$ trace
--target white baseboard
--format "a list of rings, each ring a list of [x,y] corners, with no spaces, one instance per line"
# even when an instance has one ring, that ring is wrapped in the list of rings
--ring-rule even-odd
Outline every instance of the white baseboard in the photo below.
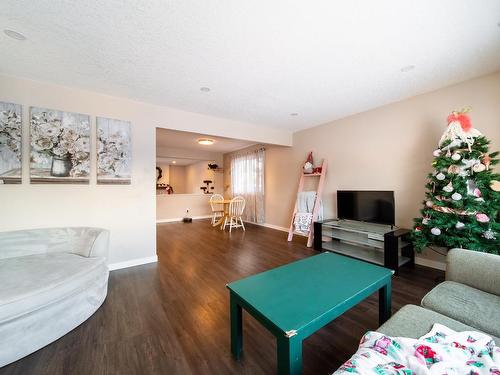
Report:
[[[110,264],[108,265],[108,269],[111,271],[127,268],[145,264],[157,262],[158,260],[157,254],[149,257],[139,258],[121,262]]]
[[[182,218],[174,218],[172,219],[160,219],[156,220],[157,225],[158,224],[163,223],[180,222],[184,219]],[[196,216],[192,217],[193,220],[206,219],[210,218],[213,216],[211,215],[205,215],[201,216]]]
[[[256,225],[265,227],[289,233],[289,228],[287,228],[279,226],[273,224],[265,223],[250,223]],[[294,232],[294,235],[302,236],[304,237],[308,237],[308,235]]]
[[[446,271],[446,263],[442,262],[419,257],[415,257],[415,264],[416,264],[432,268],[441,270]]]

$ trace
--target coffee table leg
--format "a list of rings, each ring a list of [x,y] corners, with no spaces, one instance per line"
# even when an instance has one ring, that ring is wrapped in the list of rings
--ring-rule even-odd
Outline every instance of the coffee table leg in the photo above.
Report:
[[[379,290],[379,325],[381,325],[387,321],[391,316],[391,280],[389,280],[387,284]]]
[[[235,297],[230,292],[230,314],[231,336],[231,350],[233,355],[236,359],[240,358],[242,350],[243,339],[242,334],[242,310],[241,306],[237,304]]]
[[[288,337],[283,336],[277,337],[278,367],[278,375],[297,375],[302,373],[302,340],[297,336]]]

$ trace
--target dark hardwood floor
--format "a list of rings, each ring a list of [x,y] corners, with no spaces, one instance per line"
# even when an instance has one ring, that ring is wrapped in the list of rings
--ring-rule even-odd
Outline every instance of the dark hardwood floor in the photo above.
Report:
[[[249,316],[244,313],[244,355],[240,362],[233,361],[230,354],[228,300],[226,283],[315,254],[314,250],[305,247],[305,241],[301,238],[291,244],[286,242],[286,233],[261,227],[248,225],[246,233],[239,230],[230,234],[211,227],[207,221],[197,221],[190,224],[176,223],[157,225],[159,263],[110,272],[108,298],[101,308],[87,321],[57,341],[25,358],[0,369],[0,375],[15,374],[207,374],[274,374],[276,370],[276,346],[273,336]],[[307,339],[303,347],[304,374],[328,374],[334,370],[356,350],[360,337],[368,330],[377,328],[378,316],[378,298],[376,293]],[[417,266],[413,270],[403,269],[393,282],[393,312],[408,303],[418,304],[423,295],[436,284],[435,279],[443,276],[443,272]]]

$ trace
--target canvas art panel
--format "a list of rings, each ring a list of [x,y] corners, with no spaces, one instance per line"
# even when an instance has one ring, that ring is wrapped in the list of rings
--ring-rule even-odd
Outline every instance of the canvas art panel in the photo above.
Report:
[[[0,184],[17,184],[21,183],[22,169],[22,106],[18,104],[4,102],[0,102]]]
[[[35,107],[31,107],[30,138],[31,149],[30,160],[30,183],[81,183],[85,184],[89,183],[90,167],[90,117],[87,115]]]
[[[131,123],[128,121],[97,117],[97,184],[131,184]]]

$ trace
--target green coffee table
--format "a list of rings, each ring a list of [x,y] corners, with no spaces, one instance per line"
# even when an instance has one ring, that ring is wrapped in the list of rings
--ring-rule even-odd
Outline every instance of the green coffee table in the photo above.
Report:
[[[392,270],[333,253],[324,253],[297,261],[226,285],[230,292],[231,348],[233,356],[237,359],[241,357],[243,340],[242,333],[242,307],[277,337],[278,374],[300,374],[302,370],[302,341],[315,332],[373,293],[379,290],[379,324],[383,323],[391,316],[391,286]]]

